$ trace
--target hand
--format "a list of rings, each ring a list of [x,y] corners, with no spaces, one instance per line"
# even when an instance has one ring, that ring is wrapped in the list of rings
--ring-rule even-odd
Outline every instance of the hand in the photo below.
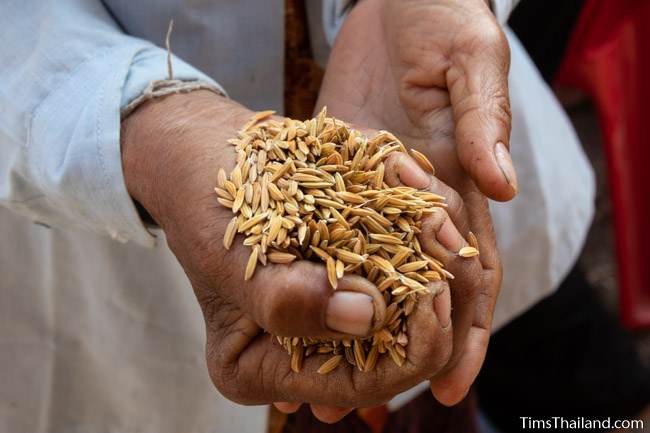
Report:
[[[400,2],[396,10],[391,9],[397,3],[380,0],[366,0],[358,5],[347,19],[338,36],[330,58],[318,105],[327,105],[330,113],[347,121],[396,132],[407,146],[411,146],[426,154],[436,164],[436,175],[460,193],[447,192],[450,202],[450,215],[464,236],[471,230],[479,240],[481,270],[477,273],[462,267],[473,265],[464,261],[456,264],[456,275],[470,278],[452,280],[454,353],[445,370],[431,380],[432,391],[438,400],[451,406],[464,397],[482,365],[489,339],[492,316],[501,281],[501,268],[486,200],[469,177],[466,168],[487,192],[496,192],[496,198],[509,198],[516,190],[516,179],[512,169],[508,181],[504,183],[494,157],[489,146],[479,147],[487,141],[466,139],[486,131],[500,131],[506,144],[510,123],[507,95],[507,45],[501,58],[506,64],[494,78],[486,71],[486,84],[495,79],[501,92],[494,101],[487,100],[487,105],[464,111],[469,103],[463,102],[467,92],[458,80],[447,84],[453,63],[444,57],[436,42],[445,43],[450,37],[438,35],[448,23],[431,20],[432,14],[454,14],[452,2]],[[391,41],[404,41],[417,40],[417,46],[428,48],[433,52],[411,57],[412,64],[404,60],[394,65],[390,51]],[[478,73],[490,66],[477,63],[485,55],[475,52],[476,58],[465,58],[466,71],[478,68]],[[319,408],[315,411],[321,419],[334,420],[341,415],[341,411]],[[423,79],[417,71],[428,71],[439,81],[428,87],[421,81],[412,81],[413,77]],[[477,92],[470,100],[489,98],[479,85]],[[401,36],[393,33],[408,17],[412,18],[409,26],[404,25]],[[483,17],[478,20],[494,30],[493,18]],[[450,97],[446,89],[447,85],[456,89],[456,97]],[[497,45],[504,41],[498,28]],[[436,65],[432,58],[446,65],[446,69]],[[477,4],[476,8],[481,13],[485,5]],[[436,28],[424,31],[434,21]],[[432,60],[427,66],[418,63],[426,60]],[[454,130],[459,141],[458,147],[454,140]],[[471,75],[465,88],[472,84]],[[455,100],[461,106],[452,108]],[[511,165],[507,156],[505,163]]]
[[[431,380],[432,390],[446,404],[455,404],[465,396],[479,369],[486,349],[489,332],[477,321],[471,331],[467,329],[474,318],[475,309],[485,308],[476,298],[481,295],[479,288],[483,281],[490,281],[491,270],[484,268],[479,258],[468,259],[459,257],[457,253],[461,248],[468,245],[456,225],[466,227],[472,222],[486,225],[483,230],[491,231],[489,214],[482,194],[476,193],[481,200],[473,213],[474,218],[471,222],[460,195],[437,178],[427,173],[410,157],[404,154],[393,154],[386,161],[386,183],[392,187],[404,185],[443,195],[447,198],[449,216],[444,212],[423,218],[422,231],[418,238],[424,251],[442,261],[446,269],[450,270],[456,278],[450,281],[452,295],[447,291],[448,287],[434,299],[434,310],[443,329],[452,329],[451,311],[452,297],[459,312],[453,311],[457,321],[453,343],[463,347],[466,333],[472,332],[471,337],[467,338],[468,344],[479,346],[461,350],[455,350],[458,355],[455,361],[450,363]],[[311,408],[314,415],[323,422],[331,423],[340,420],[353,409],[343,407],[312,404]],[[481,247],[482,254],[489,256],[484,261],[490,263],[496,259],[495,266],[499,269],[494,244],[487,244],[485,249]],[[275,406],[284,413],[293,413],[300,407],[300,403],[275,402]],[[416,327],[414,334],[418,337],[422,331]],[[487,240],[493,242],[493,237],[487,236]],[[456,361],[462,356],[460,366]],[[477,356],[481,358],[476,365]]]
[[[367,112],[376,122],[365,126],[382,128],[408,135],[426,136],[436,118],[452,113],[455,123],[455,136],[460,164],[487,197],[503,201],[513,198],[517,191],[516,174],[508,151],[511,120],[507,79],[510,59],[507,40],[484,0],[412,0],[408,1],[364,0],[352,10],[337,38],[328,70],[334,61],[338,63],[336,83],[345,81],[351,92],[344,103],[353,107],[374,107]],[[346,51],[347,66],[341,63],[341,51]]]
[[[373,372],[361,372],[349,365],[341,366],[329,375],[316,374],[316,370],[328,356],[313,356],[306,359],[301,373],[291,372],[289,355],[262,330],[276,335],[336,338],[368,335],[384,318],[385,306],[383,298],[374,285],[360,277],[351,274],[340,280],[337,291],[331,290],[323,265],[311,262],[296,262],[290,265],[270,265],[259,267],[250,281],[242,280],[249,252],[237,238],[230,251],[224,251],[222,240],[227,223],[232,217],[231,212],[217,203],[213,189],[217,182],[217,169],[222,166],[228,173],[235,163],[235,153],[226,140],[236,136],[238,130],[252,114],[241,106],[208,92],[200,91],[150,101],[124,120],[122,134],[122,153],[126,185],[132,197],[142,205],[165,232],[167,242],[191,281],[206,321],[208,371],[217,388],[228,398],[243,404],[261,404],[276,401],[305,401],[320,405],[363,406],[378,404],[430,377],[447,364],[451,351],[452,335],[448,326],[450,312],[449,289],[445,282],[439,282],[443,293],[434,300],[431,294],[422,295],[408,322],[409,340],[406,364],[399,368],[387,357],[380,360]],[[426,224],[428,231],[438,231],[446,219],[442,212]],[[392,162],[387,174],[400,172],[401,159]]]

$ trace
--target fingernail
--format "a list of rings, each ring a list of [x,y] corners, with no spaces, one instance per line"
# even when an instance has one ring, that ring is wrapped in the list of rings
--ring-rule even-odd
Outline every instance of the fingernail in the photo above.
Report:
[[[498,142],[495,146],[495,154],[496,160],[501,170],[503,175],[508,183],[513,189],[516,193],[518,191],[518,187],[516,175],[516,172],[513,165],[510,153],[506,147],[502,142]]]
[[[450,325],[451,317],[451,303],[450,294],[449,290],[444,290],[434,298],[434,311],[442,328],[446,328]]]
[[[447,214],[444,221],[441,225],[436,235],[437,240],[448,250],[455,253],[465,246],[465,242],[462,236],[456,227],[451,220]]]
[[[357,336],[365,336],[371,328],[374,317],[374,312],[373,299],[368,295],[361,293],[349,291],[336,291],[331,297],[328,304],[326,315],[326,324],[330,329],[334,331]]]
[[[400,182],[409,187],[420,189],[427,188],[431,182],[430,175],[425,172],[412,158],[406,155],[403,155],[398,168],[398,175]]]

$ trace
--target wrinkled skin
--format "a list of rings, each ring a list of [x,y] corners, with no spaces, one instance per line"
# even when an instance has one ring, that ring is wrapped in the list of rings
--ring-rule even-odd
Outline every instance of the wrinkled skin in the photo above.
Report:
[[[235,154],[227,139],[232,138],[252,113],[235,103],[206,91],[198,91],[187,94],[170,96],[148,102],[123,121],[122,138],[122,155],[126,185],[131,196],[145,208],[165,233],[167,242],[188,276],[204,315],[207,339],[206,357],[210,376],[221,393],[233,401],[245,404],[262,404],[277,401],[304,401],[320,405],[357,407],[378,404],[436,374],[448,364],[452,349],[452,330],[449,324],[450,296],[447,283],[439,282],[442,293],[434,299],[432,295],[423,295],[408,322],[410,344],[407,348],[407,362],[400,369],[387,357],[382,358],[374,372],[363,373],[348,365],[342,366],[329,375],[318,375],[315,370],[328,356],[314,356],[306,359],[302,371],[296,374],[290,370],[290,357],[264,330],[279,335],[294,336],[346,337],[329,329],[325,322],[326,305],[332,291],[328,283],[324,266],[312,262],[259,266],[252,280],[244,281],[243,276],[249,252],[237,237],[230,252],[223,249],[222,240],[227,223],[232,217],[231,211],[218,205],[214,192],[218,166],[230,171],[234,167]],[[425,220],[423,241],[425,250],[449,263],[452,270],[457,257],[435,242],[436,234],[446,217],[446,212],[440,212]],[[359,291],[371,295],[375,306],[375,327],[382,322],[385,307],[382,297],[372,284],[359,276],[345,276],[339,283],[339,290]],[[406,159],[393,157],[387,163],[386,178],[393,184],[410,177],[412,171],[399,173]],[[451,189],[429,176],[430,190],[445,194]],[[449,209],[453,219],[465,225],[462,214],[454,215],[460,205]],[[479,269],[478,258],[465,259]],[[457,287],[461,290],[463,278],[459,275]],[[458,244],[452,233],[446,236]]]
[[[326,105],[330,114],[356,124],[393,132],[406,144],[426,154],[436,167],[436,177],[453,187],[444,193],[449,199],[449,213],[463,236],[471,230],[479,240],[481,255],[478,261],[451,260],[445,264],[458,278],[451,282],[453,313],[453,354],[444,369],[431,379],[431,390],[442,404],[453,405],[463,398],[480,370],[488,345],[492,316],[501,281],[501,268],[485,194],[500,200],[511,199],[516,192],[514,168],[507,179],[492,153],[496,141],[509,143],[510,117],[507,87],[509,52],[505,38],[483,1],[404,1],[364,0],[353,10],[341,29],[330,57],[317,109]],[[311,409],[321,421],[333,422],[345,416],[350,410],[316,405]],[[283,412],[294,412],[300,404],[275,404]]]
[[[501,162],[495,155],[495,146],[499,141],[508,148],[511,122],[507,80],[510,58],[507,40],[484,0],[409,0],[401,2],[386,0],[366,0],[353,10],[336,42],[337,58],[328,65],[329,76],[338,81],[344,76],[357,82],[356,92],[345,102],[350,110],[362,107],[366,117],[381,122],[383,128],[390,128],[417,137],[429,136],[432,126],[444,123],[443,117],[449,114],[454,118],[454,133],[460,165],[487,197],[504,201],[513,198],[517,191],[516,178],[508,153]]]

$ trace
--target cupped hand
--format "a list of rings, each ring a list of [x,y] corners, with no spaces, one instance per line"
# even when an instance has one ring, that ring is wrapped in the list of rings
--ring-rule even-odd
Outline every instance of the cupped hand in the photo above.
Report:
[[[231,211],[219,205],[214,191],[219,166],[228,172],[235,166],[235,151],[225,141],[234,136],[253,113],[235,103],[203,90],[187,94],[167,96],[147,103],[123,121],[122,150],[125,180],[129,192],[150,214],[164,232],[168,244],[188,276],[204,315],[207,337],[207,363],[210,376],[221,393],[234,401],[245,404],[262,404],[277,401],[304,401],[319,405],[354,407],[378,404],[434,375],[448,363],[452,348],[452,334],[449,325],[449,288],[445,282],[438,282],[443,293],[434,300],[431,294],[420,295],[416,309],[408,318],[408,345],[405,365],[397,367],[389,357],[381,358],[374,371],[362,372],[349,365],[342,365],[326,376],[315,372],[328,355],[307,357],[299,374],[292,371],[289,356],[265,331],[274,335],[337,338],[369,335],[383,322],[386,305],[375,285],[356,275],[343,276],[334,292],[329,285],[325,268],[317,263],[302,261],[286,265],[259,266],[251,280],[244,281],[243,276],[250,251],[237,237],[229,252],[221,245],[225,230],[232,217]],[[393,158],[386,176],[392,182],[399,182],[397,175],[406,159]],[[446,213],[441,212],[425,227],[434,233],[443,227]],[[448,251],[452,261],[455,252]]]
[[[476,262],[458,261],[446,264],[458,278],[451,282],[454,337],[453,355],[445,368],[431,379],[431,390],[440,402],[452,406],[465,396],[480,369],[487,349],[493,312],[501,281],[501,267],[486,199],[477,186],[494,198],[510,199],[516,191],[516,176],[508,154],[496,156],[496,142],[507,143],[510,125],[507,90],[508,49],[502,34],[483,3],[432,1],[390,2],[381,0],[366,0],[353,10],[340,31],[330,57],[318,105],[326,105],[332,114],[350,122],[395,132],[405,144],[419,150],[435,163],[436,175],[430,183],[411,177],[400,177],[403,183],[416,188],[429,187],[449,197],[449,215],[464,238],[476,235],[481,253]],[[335,420],[338,410],[329,412],[326,407],[315,411],[322,419]],[[476,26],[486,32],[487,39],[472,42],[472,34],[476,37]],[[449,191],[440,180],[454,189]],[[478,272],[472,266],[480,265]]]

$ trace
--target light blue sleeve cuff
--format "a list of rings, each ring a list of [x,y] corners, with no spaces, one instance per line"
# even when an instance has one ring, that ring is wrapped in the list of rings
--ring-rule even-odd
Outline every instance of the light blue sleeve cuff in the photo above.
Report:
[[[144,226],[126,189],[123,177],[120,147],[120,110],[143,91],[151,81],[167,77],[166,51],[136,38],[123,38],[120,45],[106,48],[76,67],[62,84],[51,91],[33,112],[30,121],[30,131],[27,144],[29,165],[35,169],[43,194],[30,202],[26,213],[46,224],[62,227],[81,227],[100,234],[106,234],[120,241],[132,241],[149,248],[155,244],[155,239]],[[205,80],[217,86],[209,77],[175,57],[173,61],[175,79],[185,80]]]
[[[121,109],[140,96],[151,81],[163,79],[168,79],[167,62],[167,53],[161,49],[156,47],[152,50],[146,50],[139,52],[132,63],[122,92]],[[211,84],[225,95],[227,95],[226,91],[216,82],[206,75],[177,57],[172,55],[173,79],[184,81],[202,81]]]

